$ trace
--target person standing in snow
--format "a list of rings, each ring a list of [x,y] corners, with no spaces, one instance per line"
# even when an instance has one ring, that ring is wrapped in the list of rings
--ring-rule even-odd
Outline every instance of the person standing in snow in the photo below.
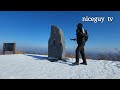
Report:
[[[69,39],[72,40],[77,41],[78,47],[77,45],[76,52],[76,62],[72,64],[75,65],[79,65],[79,53],[81,54],[83,62],[81,63],[80,64],[82,64],[87,65],[86,58],[84,50],[85,43],[88,39],[88,35],[87,30],[84,30],[83,27],[82,23],[78,23],[76,33],[76,38],[74,39]]]

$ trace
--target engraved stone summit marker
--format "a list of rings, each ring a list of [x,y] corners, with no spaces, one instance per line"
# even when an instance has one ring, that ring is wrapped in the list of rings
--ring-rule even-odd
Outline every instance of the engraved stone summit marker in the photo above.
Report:
[[[52,25],[51,28],[51,32],[50,37],[48,43],[48,58],[53,58],[60,59],[65,58],[65,44],[64,35],[61,29],[54,25]]]

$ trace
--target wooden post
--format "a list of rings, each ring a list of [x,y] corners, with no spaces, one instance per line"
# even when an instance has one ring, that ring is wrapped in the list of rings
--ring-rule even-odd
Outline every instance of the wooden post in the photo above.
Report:
[[[16,52],[15,48],[16,50],[16,43],[14,43],[13,46],[13,54],[17,53]]]
[[[5,55],[5,43],[3,43],[3,55]]]

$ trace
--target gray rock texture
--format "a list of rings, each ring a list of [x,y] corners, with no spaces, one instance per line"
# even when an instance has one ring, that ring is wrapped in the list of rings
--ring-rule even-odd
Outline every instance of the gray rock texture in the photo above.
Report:
[[[61,29],[54,25],[51,25],[51,32],[50,37],[48,43],[48,57],[50,57],[60,59],[65,58],[65,41],[63,31]]]

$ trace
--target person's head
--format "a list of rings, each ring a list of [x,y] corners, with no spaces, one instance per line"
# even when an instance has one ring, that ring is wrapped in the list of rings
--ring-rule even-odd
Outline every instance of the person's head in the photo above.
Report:
[[[77,26],[78,28],[82,28],[83,26],[83,24],[82,23],[78,23]]]

